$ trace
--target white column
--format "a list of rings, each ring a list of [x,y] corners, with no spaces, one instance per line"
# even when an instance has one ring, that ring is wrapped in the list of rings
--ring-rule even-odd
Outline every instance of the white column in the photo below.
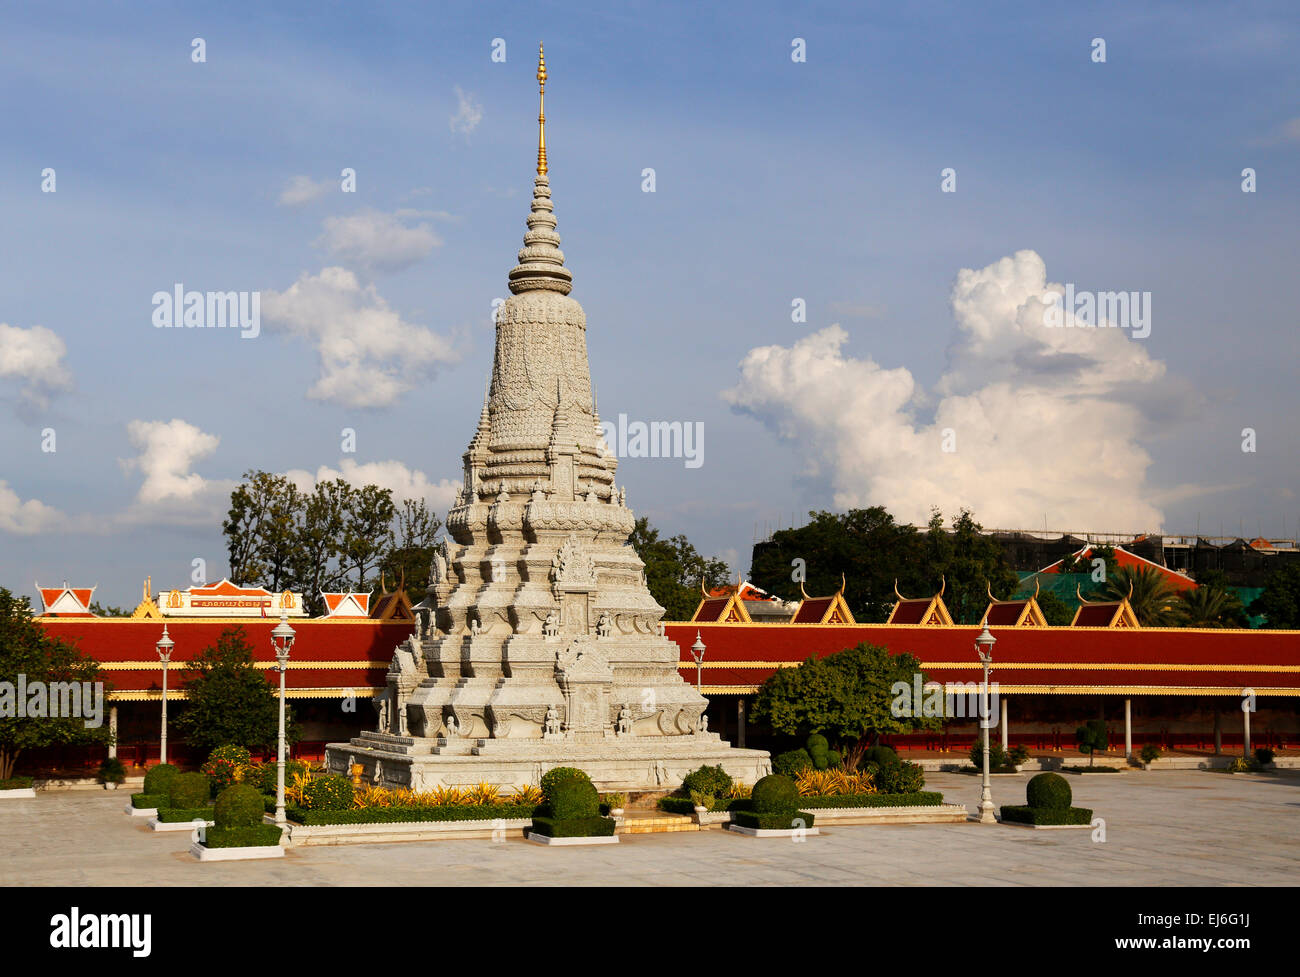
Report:
[[[1007,696],[1000,697],[1001,705],[1001,741],[1004,752],[1009,749],[1009,731],[1008,720],[1009,710]]]
[[[108,750],[108,754],[110,758],[117,758],[117,752],[118,709],[116,705],[111,705],[109,711],[109,721],[111,740]]]
[[[1244,749],[1243,754],[1248,759],[1251,754],[1251,739],[1250,718],[1251,714],[1248,708],[1243,708]]]
[[[1133,754],[1132,739],[1131,704],[1131,700],[1127,697],[1125,700],[1125,756],[1130,758]]]

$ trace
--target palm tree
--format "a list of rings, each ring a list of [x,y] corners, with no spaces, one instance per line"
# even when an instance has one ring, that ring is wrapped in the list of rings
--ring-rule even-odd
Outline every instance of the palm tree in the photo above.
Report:
[[[1184,619],[1182,603],[1164,576],[1156,569],[1144,566],[1132,567],[1120,567],[1110,574],[1095,596],[1090,595],[1090,599],[1105,601],[1114,601],[1127,598],[1140,624],[1145,627],[1175,627],[1181,625]]]
[[[1205,583],[1194,589],[1185,591],[1180,594],[1181,608],[1186,626],[1201,628],[1241,627],[1245,625],[1244,616],[1240,600],[1235,593],[1221,586]]]

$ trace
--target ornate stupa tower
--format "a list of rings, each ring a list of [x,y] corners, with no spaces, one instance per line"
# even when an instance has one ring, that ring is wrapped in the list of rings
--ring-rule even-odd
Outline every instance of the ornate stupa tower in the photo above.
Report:
[[[432,610],[429,632],[398,647],[380,708],[380,730],[328,748],[330,768],[342,772],[359,761],[371,782],[415,787],[472,783],[537,784],[545,770],[557,765],[582,766],[602,788],[676,786],[684,774],[704,763],[722,763],[733,776],[751,782],[770,770],[766,752],[734,749],[707,730],[706,700],[679,677],[679,648],[662,633],[660,608],[647,589],[641,560],[627,542],[635,521],[615,480],[617,460],[601,439],[588,364],[585,313],[571,296],[572,274],[566,266],[551,197],[545,138],[545,60],[539,49],[539,140],[534,190],[523,246],[508,279],[511,295],[498,310],[492,378],[475,432],[463,457],[463,487],[446,523],[454,544],[436,556],[427,604]]]

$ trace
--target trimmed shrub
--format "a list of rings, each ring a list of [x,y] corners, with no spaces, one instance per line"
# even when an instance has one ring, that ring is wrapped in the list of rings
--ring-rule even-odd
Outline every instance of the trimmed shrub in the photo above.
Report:
[[[909,793],[853,795],[802,796],[798,798],[798,805],[801,810],[820,808],[865,808],[888,807],[935,806],[943,803],[943,794],[935,791],[918,791]]]
[[[208,760],[227,760],[241,767],[249,765],[251,761],[251,755],[248,749],[242,746],[228,744],[215,747],[209,755]]]
[[[901,761],[883,766],[874,771],[873,778],[877,791],[883,794],[908,794],[920,791],[925,786],[924,770],[919,764]]]
[[[23,790],[31,788],[33,784],[33,777],[13,777],[6,780],[0,780],[0,790]]]
[[[263,793],[275,794],[277,784],[277,765],[275,760],[262,765],[259,769],[260,777],[260,783],[254,786],[259,786]],[[301,775],[306,776],[310,770],[309,764],[300,760],[285,759],[285,781],[286,787],[292,785],[295,775]]]
[[[1007,751],[1007,756],[1011,764],[1016,765],[1021,765],[1028,761],[1030,757],[1030,750],[1022,744],[1014,745]]]
[[[828,768],[833,768],[837,767],[841,764],[842,760],[841,754],[835,750],[828,750],[827,756],[828,760]]]
[[[1257,748],[1254,752],[1254,756],[1257,763],[1261,765],[1266,765],[1272,763],[1275,758],[1275,752],[1267,748]]]
[[[683,780],[682,788],[687,794],[696,793],[712,798],[727,797],[734,781],[725,771],[721,765],[715,766],[703,766],[687,775]]]
[[[582,770],[570,767],[557,767],[550,770],[541,777],[539,785],[545,799],[550,800],[552,790],[556,784],[568,779],[579,779],[590,783],[590,777]]]
[[[1155,744],[1148,743],[1142,747],[1139,755],[1142,761],[1148,764],[1160,758],[1162,752],[1159,747]]]
[[[991,771],[1011,766],[1013,762],[1008,754],[997,741],[990,737],[989,752],[989,762]],[[980,772],[983,768],[983,744],[982,735],[976,739],[972,746],[969,754],[972,765]]]
[[[211,798],[211,786],[208,776],[198,772],[176,773],[168,785],[169,808],[184,809],[206,808]]]
[[[789,777],[793,777],[800,772],[810,769],[814,769],[813,760],[806,749],[801,748],[795,750],[787,751],[777,755],[773,760],[773,769],[774,773]]]
[[[597,792],[590,780],[572,778],[559,781],[553,785],[548,805],[553,819],[558,821],[599,817],[599,800]]]
[[[139,809],[152,809],[165,808],[169,802],[169,798],[167,794],[163,793],[158,794],[140,793],[131,794],[131,803],[134,808]]]
[[[733,823],[749,828],[764,830],[788,830],[813,827],[815,816],[808,811],[791,809],[786,811],[772,812],[737,811],[733,816]]]
[[[97,773],[97,780],[102,784],[122,784],[126,778],[126,768],[118,757],[108,757],[101,764]]]
[[[608,837],[614,835],[616,824],[615,819],[600,816],[563,819],[557,819],[541,816],[534,816],[531,830],[538,834],[554,838],[575,837]]]
[[[1065,809],[1070,807],[1072,800],[1072,791],[1067,780],[1058,774],[1047,772],[1037,774],[1029,780],[1026,789],[1027,805],[1032,808],[1049,809]]]
[[[179,772],[177,768],[170,764],[161,763],[147,770],[144,778],[143,793],[149,795],[168,794],[170,782]]]
[[[1058,808],[1046,808],[1027,806],[1011,806],[1005,805],[1000,808],[1000,815],[1003,821],[1041,825],[1089,825],[1092,820],[1092,809],[1072,807]]]
[[[345,810],[353,806],[354,787],[346,777],[335,775],[312,780],[304,789],[304,807],[310,810]]]
[[[225,789],[216,797],[213,819],[218,827],[230,828],[251,826],[261,824],[264,811],[262,796],[256,788],[247,784],[236,784]]]
[[[797,787],[791,778],[777,774],[764,776],[754,785],[751,796],[751,810],[760,813],[783,813],[795,810],[799,801]]]
[[[500,804],[496,805],[446,805],[435,807],[418,807],[354,808],[343,810],[310,811],[300,807],[287,808],[286,815],[290,820],[305,825],[432,822],[480,820],[486,821],[527,819],[534,816],[535,809],[533,805]]]
[[[893,748],[883,745],[869,747],[862,755],[861,765],[865,767],[868,763],[873,763],[882,768],[886,766],[901,762],[897,753]]]
[[[159,808],[157,818],[161,823],[175,823],[190,822],[197,820],[208,822],[213,821],[213,809],[209,806],[197,808]]]
[[[805,748],[811,759],[814,768],[820,770],[827,769],[829,762],[829,745],[825,736],[815,733],[809,736],[805,744]]]
[[[694,801],[688,798],[670,796],[661,798],[656,802],[659,809],[669,813],[687,815],[694,814]],[[710,812],[722,812],[744,808],[748,806],[750,802],[748,798],[724,798],[712,797],[706,806]]]
[[[253,826],[229,827],[210,827],[206,829],[204,845],[209,848],[262,847],[275,846],[280,843],[282,829],[275,825],[258,824]]]

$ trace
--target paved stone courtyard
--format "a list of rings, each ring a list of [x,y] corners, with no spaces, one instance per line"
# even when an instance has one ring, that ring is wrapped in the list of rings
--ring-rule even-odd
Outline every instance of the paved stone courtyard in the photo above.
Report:
[[[550,849],[515,840],[499,843],[480,840],[291,849],[283,861],[199,864],[188,855],[188,834],[156,834],[122,814],[126,793],[98,791],[47,792],[34,800],[0,801],[0,884],[9,885],[174,886],[215,885],[820,885],[1293,885],[1300,876],[1300,772],[1238,776],[1192,770],[1069,777],[1077,805],[1092,807],[1106,822],[1107,841],[1095,843],[1090,830],[1039,830],[974,824],[834,827],[802,843],[744,837],[717,830],[696,833],[624,836],[618,846]],[[974,811],[979,799],[979,778],[958,774],[932,774],[926,785]],[[1022,803],[1028,774],[994,779],[995,802]]]

